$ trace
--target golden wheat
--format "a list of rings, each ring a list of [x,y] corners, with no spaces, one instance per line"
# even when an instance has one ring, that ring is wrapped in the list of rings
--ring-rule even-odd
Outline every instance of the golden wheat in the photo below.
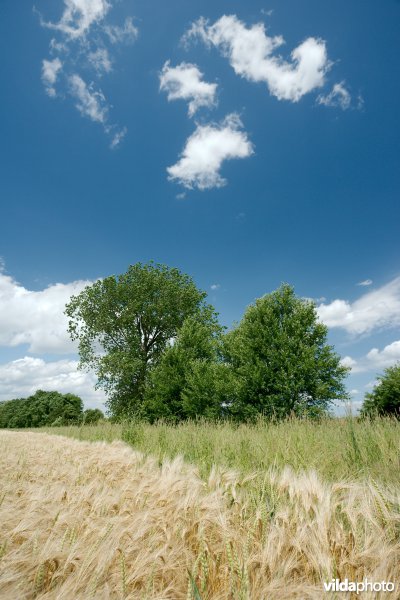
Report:
[[[400,522],[398,489],[374,481],[325,483],[312,471],[296,474],[290,469],[267,471],[259,494],[249,494],[244,481],[235,472],[213,467],[206,482],[200,478],[198,468],[185,464],[181,457],[161,462],[133,450],[122,442],[84,442],[46,434],[0,431],[0,524],[0,599],[86,600],[90,599],[161,600],[320,599],[324,597],[323,582],[333,578],[398,582],[400,573]],[[386,597],[384,593],[368,592],[358,596],[364,599]]]

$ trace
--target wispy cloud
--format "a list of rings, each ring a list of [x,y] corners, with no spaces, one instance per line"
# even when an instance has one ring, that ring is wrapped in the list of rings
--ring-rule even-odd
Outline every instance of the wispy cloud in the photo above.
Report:
[[[344,80],[342,82],[334,84],[333,88],[328,94],[324,95],[319,95],[317,99],[317,103],[329,107],[338,107],[345,111],[351,107],[351,96],[350,92],[346,89]]]
[[[199,39],[209,46],[214,46],[226,57],[237,74],[252,82],[265,82],[271,94],[281,100],[296,102],[309,92],[322,87],[325,83],[325,76],[331,65],[328,59],[325,41],[318,38],[309,37],[291,52],[291,62],[285,61],[282,57],[272,54],[284,44],[284,38],[280,36],[271,37],[266,34],[264,23],[258,23],[249,28],[234,15],[225,15],[212,25],[206,19],[201,18],[193,24],[183,38],[183,42],[188,45],[192,39]]]
[[[110,40],[113,44],[124,43],[133,43],[137,39],[139,32],[137,27],[133,23],[132,17],[127,17],[125,21],[123,26],[113,25],[105,25],[104,30]]]
[[[253,152],[253,147],[242,127],[242,122],[237,114],[231,113],[219,124],[197,125],[195,132],[188,138],[180,159],[177,163],[167,169],[170,180],[176,181],[187,188],[196,188],[203,190],[225,185],[226,181],[220,174],[220,170],[224,161],[237,158],[244,158],[250,156]]]
[[[184,62],[174,67],[170,66],[170,61],[166,61],[160,74],[160,90],[167,92],[168,101],[181,99],[189,101],[188,108],[188,113],[191,118],[199,108],[204,107],[212,108],[216,103],[216,96],[217,84],[203,81],[203,74],[196,65]]]
[[[133,42],[137,38],[138,30],[134,25],[132,17],[127,17],[122,26],[109,23],[105,20],[112,8],[112,2],[107,0],[64,0],[64,10],[58,22],[47,22],[41,15],[41,25],[55,32],[55,36],[50,41],[49,50],[54,60],[42,60],[42,80],[48,95],[52,97],[58,95],[55,88],[56,81],[61,87],[63,98],[70,96],[74,99],[76,108],[84,116],[101,125],[110,139],[110,148],[116,148],[127,133],[126,127],[120,127],[110,120],[111,106],[97,84],[99,79],[113,70],[113,58],[110,53],[110,45]]]
[[[112,71],[112,62],[110,58],[108,50],[105,48],[98,48],[94,51],[88,53],[88,59],[91,64],[99,74],[104,73],[108,73]]]
[[[321,304],[317,309],[319,317],[328,327],[341,328],[351,334],[359,335],[369,333],[377,329],[392,328],[400,326],[400,277],[397,277],[382,287],[364,294],[357,300],[352,303],[346,300],[341,299],[337,299],[328,304]]]
[[[114,128],[114,132],[112,134],[112,140],[111,138],[110,148],[113,149],[117,148],[126,135],[128,131],[126,127],[121,128],[123,129]]]
[[[89,87],[78,74],[73,74],[69,79],[71,95],[76,99],[76,107],[82,115],[87,117],[93,121],[104,124],[107,119],[108,107],[107,109],[105,98],[101,91],[94,91],[92,85]]]
[[[373,281],[371,279],[367,279],[362,281],[358,283],[357,282],[357,286],[367,287],[371,285],[372,285]]]
[[[212,284],[210,287],[211,290],[214,291],[218,290],[221,287],[219,283],[214,283],[216,284]]]
[[[60,32],[73,39],[80,38],[84,36],[93,24],[98,23],[103,20],[110,9],[112,5],[106,0],[64,0],[64,11],[59,21],[55,23],[49,22],[42,20],[42,25],[46,27]]]
[[[58,75],[62,68],[62,62],[58,57],[51,61],[45,60],[42,61],[42,81],[45,87],[47,94],[52,97],[56,96],[55,82],[57,81]]]

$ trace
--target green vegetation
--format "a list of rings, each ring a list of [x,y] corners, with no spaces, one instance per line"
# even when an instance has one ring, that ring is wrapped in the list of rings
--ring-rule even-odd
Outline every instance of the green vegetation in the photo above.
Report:
[[[371,393],[366,394],[363,406],[361,413],[363,416],[392,415],[400,419],[400,363],[386,369],[383,375],[378,377],[378,382]]]
[[[54,391],[46,391],[38,390],[35,394],[27,398],[15,399],[0,403],[0,428],[18,428],[52,426],[59,426],[79,423],[83,415],[83,402],[78,396],[71,394],[64,394]]]
[[[261,481],[268,469],[289,466],[296,472],[313,469],[325,480],[336,481],[345,479],[352,480],[368,478],[388,483],[398,483],[400,452],[399,442],[400,425],[397,419],[383,418],[358,420],[350,418],[310,420],[291,419],[284,421],[270,422],[260,419],[255,424],[238,424],[227,422],[186,421],[174,426],[163,423],[151,425],[145,422],[117,423],[103,422],[97,426],[90,426],[57,428],[57,433],[82,440],[97,441],[123,440],[147,455],[154,456],[161,462],[165,457],[183,456],[186,461],[196,465],[202,477],[207,477],[214,465],[235,469],[245,476],[256,473],[255,481]],[[42,430],[54,433],[54,429]]]
[[[213,307],[205,302],[206,293],[198,290],[191,278],[177,270],[152,263],[131,265],[125,275],[112,276],[87,287],[67,304],[65,313],[69,318],[69,331],[72,339],[79,341],[80,367],[95,370],[99,384],[108,394],[108,409],[114,418],[135,418],[152,422],[162,419],[175,423],[191,418],[234,419],[240,422],[254,420],[260,415],[270,418],[285,418],[290,415],[316,417],[326,414],[333,401],[347,398],[343,382],[348,370],[340,364],[340,358],[327,343],[327,328],[318,321],[314,303],[296,297],[293,288],[284,283],[278,290],[259,299],[246,312],[241,322],[228,333],[218,324],[217,315]]]
[[[278,290],[259,299],[248,308],[240,324],[227,334],[224,345],[227,363],[231,369],[237,382],[237,393],[231,409],[232,414],[240,420],[262,414],[268,417],[283,418],[289,415],[305,416],[318,416],[327,411],[333,399],[343,399],[347,398],[343,381],[349,369],[340,365],[340,358],[327,343],[327,327],[318,321],[314,303],[296,297],[293,288],[284,284]]]
[[[82,423],[87,425],[90,424],[95,424],[104,419],[105,418],[103,412],[99,409],[95,408],[97,409],[86,409],[83,413],[81,421]]]
[[[105,417],[100,409],[88,409],[83,412],[83,402],[78,396],[71,394],[62,394],[56,391],[48,391],[38,390],[35,394],[29,397],[0,402],[0,428],[22,428],[43,427],[47,426],[54,427],[59,427],[68,425],[89,424],[94,424]]]
[[[195,317],[196,321],[210,324],[216,322],[216,315],[212,307],[205,302],[206,293],[198,290],[191,278],[177,269],[151,263],[143,265],[139,263],[130,266],[126,273],[118,276],[110,276],[87,287],[67,304],[65,312],[69,319],[69,332],[73,340],[79,340],[80,367],[95,371],[99,384],[108,394],[108,408],[115,417],[143,414],[143,405],[150,372],[158,364],[163,353],[182,326],[186,318]]]

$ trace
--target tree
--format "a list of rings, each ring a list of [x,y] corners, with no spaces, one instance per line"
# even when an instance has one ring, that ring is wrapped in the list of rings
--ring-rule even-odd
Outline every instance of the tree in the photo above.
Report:
[[[153,370],[144,405],[146,416],[153,421],[159,418],[175,421],[202,416],[209,418],[214,418],[222,416],[223,410],[222,405],[226,393],[229,371],[222,362],[220,353],[223,328],[218,324],[215,318],[200,322],[194,317],[188,317],[178,333],[173,345],[169,346],[164,353],[157,367]]]
[[[348,369],[340,364],[340,358],[326,342],[327,334],[327,327],[318,321],[314,303],[296,297],[293,288],[284,283],[278,290],[259,299],[248,308],[240,324],[227,335],[225,341],[225,356],[237,379],[237,395],[230,408],[233,416],[240,419],[252,418],[261,413],[269,417],[282,418],[292,414],[300,416],[318,414],[328,409],[331,402],[336,399],[346,399],[346,394],[343,381]]]
[[[82,421],[82,423],[87,424],[95,424],[100,420],[104,419],[104,415],[102,411],[100,409],[96,408],[94,409],[86,409],[83,414]]]
[[[205,303],[206,293],[198,290],[191,278],[176,269],[151,262],[147,264],[138,263],[129,267],[126,273],[116,276],[110,276],[87,287],[67,304],[65,313],[69,318],[69,332],[72,339],[79,340],[80,367],[94,370],[98,379],[98,386],[104,388],[109,397],[108,408],[113,416],[132,416],[141,412],[150,371],[157,365],[170,340],[175,338],[187,317],[194,316],[200,321],[207,321],[215,314],[213,308]]]
[[[53,425],[55,422],[60,425],[77,424],[82,417],[83,405],[81,398],[72,394],[64,394],[54,391],[49,391],[37,390],[35,394],[26,398],[9,400],[0,403],[0,427],[16,428],[35,427],[39,427]]]
[[[383,374],[377,378],[378,381],[372,392],[365,395],[363,406],[361,412],[361,416],[392,415],[400,419],[400,361],[396,365],[386,368]]]

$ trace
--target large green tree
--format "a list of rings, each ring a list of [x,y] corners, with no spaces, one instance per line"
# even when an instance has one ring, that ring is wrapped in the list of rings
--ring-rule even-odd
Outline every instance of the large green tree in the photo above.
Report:
[[[176,336],[187,317],[192,316],[201,321],[210,319],[214,313],[213,308],[205,302],[206,293],[198,289],[191,278],[177,269],[151,262],[146,264],[138,263],[129,267],[126,273],[97,281],[72,298],[66,307],[66,314],[69,318],[69,330],[72,340],[79,340],[80,367],[95,370],[99,386],[104,388],[108,396],[108,408],[114,417],[142,414],[144,399],[150,371],[157,365],[165,349]]]
[[[318,321],[314,303],[297,297],[291,285],[283,284],[278,290],[259,299],[248,308],[241,322],[226,336],[225,345],[226,359],[237,379],[237,395],[230,407],[232,414],[238,418],[251,418],[261,413],[269,417],[281,418],[290,415],[304,416],[320,414],[327,409],[333,400],[347,398],[343,381],[348,369],[340,364],[340,358],[327,343],[327,327]]]
[[[217,418],[223,416],[223,403],[229,392],[230,371],[222,361],[221,350],[223,329],[214,318],[200,322],[194,317],[189,317],[184,323],[172,345],[166,349],[159,363],[152,373],[145,404],[148,417],[152,420],[160,418],[176,421],[202,416],[208,418]]]
[[[382,375],[377,378],[377,383],[372,392],[365,395],[363,406],[361,412],[361,416],[392,415],[400,419],[400,362],[395,365],[387,368]]]

